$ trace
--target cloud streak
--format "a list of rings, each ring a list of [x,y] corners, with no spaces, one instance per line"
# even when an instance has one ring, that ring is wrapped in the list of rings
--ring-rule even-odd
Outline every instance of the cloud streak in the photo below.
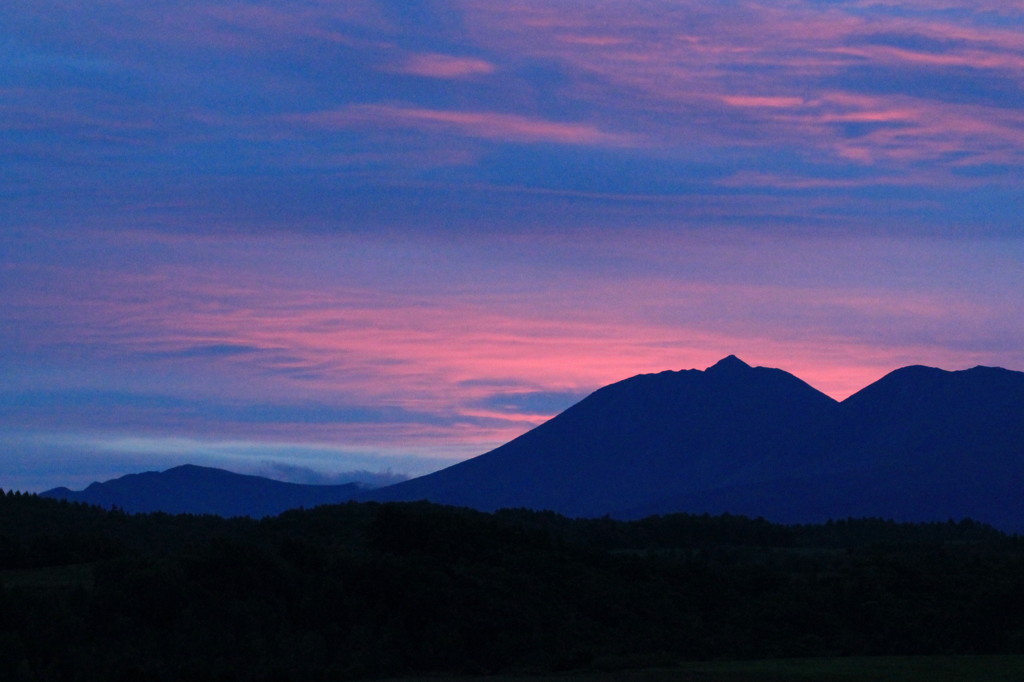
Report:
[[[1013,29],[947,18],[925,6],[906,15],[872,16],[853,3],[842,5],[799,2],[780,7],[772,3],[746,3],[742,9],[695,3],[635,3],[626,8],[600,4],[584,17],[571,17],[565,7],[552,2],[520,2],[498,6],[475,3],[470,14],[482,40],[518,54],[559,61],[581,81],[594,80],[604,85],[577,91],[602,111],[611,103],[637,107],[624,113],[664,142],[675,139],[716,144],[734,143],[791,148],[802,154],[828,153],[834,161],[903,166],[960,155],[955,163],[1020,162],[1021,147],[1019,111],[1019,79],[1024,43]],[[886,69],[911,79],[958,77],[1003,79],[1009,91],[984,105],[958,106],[956,89],[943,97],[870,91],[875,88],[857,77],[866,68]],[[887,123],[900,126],[899,132],[883,131],[849,141],[847,123]],[[608,26],[616,26],[619,39],[607,39]],[[622,101],[621,92],[633,92],[633,98]],[[755,140],[748,130],[763,132]]]
[[[475,138],[524,143],[553,143],[573,145],[587,145],[602,144],[619,146],[630,143],[629,136],[605,132],[589,124],[547,120],[497,112],[473,111],[452,111],[383,105],[354,105],[340,110],[290,115],[283,118],[288,122],[310,125],[329,129],[394,127],[430,132],[452,133]]]
[[[440,79],[459,79],[490,74],[494,72],[496,68],[494,64],[483,59],[434,53],[420,53],[409,55],[396,66],[390,69],[395,72]]]

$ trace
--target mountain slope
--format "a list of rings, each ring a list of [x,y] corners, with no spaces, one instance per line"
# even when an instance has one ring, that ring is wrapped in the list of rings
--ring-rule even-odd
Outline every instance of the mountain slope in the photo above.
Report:
[[[344,502],[354,497],[362,488],[356,483],[337,485],[307,485],[282,482],[255,476],[243,475],[218,469],[184,464],[163,472],[148,472],[130,475],[104,482],[94,482],[83,491],[72,491],[62,487],[43,492],[41,496],[91,504],[107,508],[114,506],[128,512],[146,512],[161,511],[169,513],[213,514],[227,517],[236,516],[264,517],[276,515],[288,509]]]
[[[848,455],[859,464],[855,476],[862,479],[874,472],[857,493],[862,504],[874,501],[876,509],[892,509],[892,515],[917,520],[943,508],[950,517],[969,515],[1005,527],[1024,528],[1024,508],[1021,503],[1024,486],[1024,373],[983,366],[952,372],[926,367],[915,366],[896,370],[843,402],[843,433],[856,446]],[[891,481],[901,486],[894,490]]]
[[[781,522],[813,522],[853,516],[874,516],[916,521],[971,517],[1012,530],[1024,530],[1024,507],[1019,503],[1024,485],[1024,373],[985,367],[955,372],[917,366],[898,369],[839,404],[782,370],[750,367],[732,355],[707,369],[642,375],[602,388],[557,417],[496,450],[432,474],[362,495],[360,499],[433,501],[490,510],[503,507],[550,509],[570,515],[630,518],[675,511],[746,514]]]
[[[777,369],[753,368],[731,355],[705,371],[689,370],[637,376],[602,388],[543,425],[490,452],[435,473],[364,495],[375,500],[405,500],[422,499],[489,510],[510,506],[552,509],[570,515],[586,516],[623,513],[647,503],[654,497],[689,496],[708,486],[758,480],[793,465],[814,442],[814,436],[831,418],[836,402],[790,374]]]

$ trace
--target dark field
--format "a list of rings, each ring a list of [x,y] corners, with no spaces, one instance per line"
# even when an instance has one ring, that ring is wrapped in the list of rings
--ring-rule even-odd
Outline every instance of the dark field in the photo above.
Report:
[[[442,678],[438,677],[404,678],[388,682],[1018,682],[1024,678],[1024,656],[938,656],[934,657],[864,657],[780,660],[686,664],[668,669],[652,669],[539,676],[497,676],[482,678]]]

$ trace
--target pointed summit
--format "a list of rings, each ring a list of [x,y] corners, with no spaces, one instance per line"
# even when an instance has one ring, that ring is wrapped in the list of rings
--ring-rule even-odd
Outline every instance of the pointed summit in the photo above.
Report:
[[[733,371],[747,369],[752,369],[749,365],[737,357],[736,355],[731,354],[705,370],[706,371]]]
[[[638,375],[599,389],[559,415],[499,448],[433,473],[371,493],[361,499],[388,501],[428,499],[435,502],[482,509],[519,508],[549,509],[571,516],[633,515],[684,509],[707,489],[773,480],[817,452],[814,438],[838,406],[835,401],[782,370],[750,366],[731,355],[706,370],[682,370]]]

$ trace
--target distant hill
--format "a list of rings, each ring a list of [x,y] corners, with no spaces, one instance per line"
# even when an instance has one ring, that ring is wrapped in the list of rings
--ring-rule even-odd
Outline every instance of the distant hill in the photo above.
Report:
[[[255,476],[243,475],[218,469],[184,464],[163,472],[148,472],[130,475],[104,482],[95,482],[80,492],[61,487],[43,492],[41,496],[91,504],[106,508],[116,507],[131,513],[160,511],[170,513],[213,514],[227,517],[246,516],[257,518],[276,515],[289,509],[339,503],[349,500],[365,489],[357,483],[337,485],[313,485],[288,483]]]
[[[875,516],[905,521],[926,521],[970,517],[1016,532],[1024,529],[1024,373],[983,366],[956,372],[917,366],[897,370],[839,403],[783,370],[750,366],[731,355],[706,370],[688,370],[636,376],[600,389],[548,422],[497,449],[432,474],[359,495],[359,499],[387,501],[426,500],[487,510],[511,506],[553,510],[567,515],[636,518],[651,514],[677,512],[745,514],[785,523],[818,522],[833,518]]]

